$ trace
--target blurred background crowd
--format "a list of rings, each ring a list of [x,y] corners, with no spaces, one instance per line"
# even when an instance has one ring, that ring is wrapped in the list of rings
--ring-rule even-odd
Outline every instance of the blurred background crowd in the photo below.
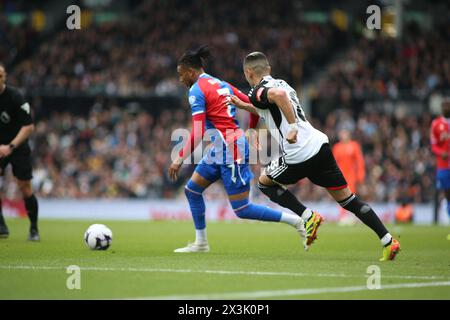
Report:
[[[87,116],[76,116],[68,112],[57,113],[37,123],[35,135],[32,141],[35,156],[34,185],[41,197],[100,198],[124,197],[141,198],[169,198],[183,196],[182,179],[174,184],[168,180],[167,170],[174,144],[171,140],[171,132],[178,128],[190,128],[190,114],[187,106],[175,112],[163,111],[157,118],[144,111],[122,109],[116,105],[103,105],[97,102]],[[377,112],[362,113],[356,119],[350,111],[340,110],[329,114],[322,122],[316,118],[309,118],[314,126],[327,134],[332,144],[338,141],[338,130],[345,128],[351,131],[354,139],[361,143],[366,167],[366,178],[357,191],[370,201],[402,201],[427,202],[431,200],[433,187],[434,163],[429,144],[429,128],[432,118],[429,113],[418,117],[409,115],[403,118],[398,118]],[[328,198],[323,190],[305,180],[292,188],[303,200],[323,200]],[[211,197],[227,197],[221,187],[217,186],[210,193]],[[182,178],[187,178],[194,166],[185,165]],[[252,169],[257,177],[262,167],[256,164]],[[246,128],[247,114],[243,113],[241,124]],[[16,191],[12,183],[9,190],[12,194]],[[255,190],[255,197],[260,194]]]
[[[10,78],[11,84],[17,84],[29,91],[39,87],[40,91],[64,94],[96,94],[128,96],[132,95],[165,94],[179,90],[176,74],[176,61],[185,50],[207,43],[214,49],[214,58],[209,67],[210,72],[217,74],[238,86],[247,85],[241,74],[242,57],[255,48],[265,52],[277,63],[277,70],[286,77],[287,81],[300,81],[320,68],[328,56],[328,49],[337,49],[345,44],[345,33],[330,23],[324,24],[297,22],[295,2],[283,1],[278,3],[266,1],[252,7],[252,10],[240,10],[242,2],[237,0],[218,2],[205,0],[191,1],[169,0],[143,2],[127,18],[91,25],[87,28],[72,33],[62,29],[40,45],[30,58],[19,63]],[[18,33],[10,42],[17,43],[16,37],[21,37],[25,43],[35,36]],[[58,63],[41,63],[44,61],[57,61]]]
[[[438,112],[438,100],[450,92],[450,26],[447,20],[450,6],[443,0],[430,7],[418,2],[426,16],[405,22],[401,35],[377,31],[368,33],[365,24],[367,2],[359,1],[347,8],[338,0],[335,8],[325,1],[287,1],[271,2],[221,1],[121,1],[116,10],[106,13],[102,4],[109,1],[76,1],[83,9],[81,30],[67,31],[64,18],[51,20],[40,11],[21,18],[20,13],[35,8],[29,2],[0,0],[0,60],[6,64],[9,84],[19,87],[29,98],[36,115],[36,131],[31,142],[34,150],[34,185],[39,197],[94,198],[171,198],[183,196],[183,179],[174,184],[168,180],[167,171],[173,145],[169,138],[175,128],[189,128],[191,118],[184,88],[177,82],[176,61],[186,49],[207,43],[213,48],[214,59],[207,64],[207,71],[238,86],[245,92],[249,89],[242,74],[242,58],[250,51],[264,51],[270,59],[275,77],[283,78],[298,89],[310,122],[328,135],[332,144],[338,141],[338,132],[343,128],[350,130],[353,139],[361,144],[366,168],[365,181],[359,185],[358,192],[366,201],[415,202],[431,202],[434,185],[434,159],[430,151],[429,130],[432,119]],[[305,180],[291,188],[304,200],[328,200],[324,191]],[[146,102],[145,97],[176,97],[170,108]],[[4,178],[3,189],[11,198],[18,194],[10,173]],[[217,185],[207,192],[209,197],[226,197],[221,187]],[[65,2],[44,1],[49,11]],[[241,125],[246,129],[248,115],[241,113]],[[186,179],[193,168],[185,165],[182,176]],[[129,104],[137,97],[143,99],[132,109]],[[73,101],[78,97],[87,98],[83,102],[74,106]],[[259,174],[260,166],[253,166],[255,176]],[[388,17],[389,9],[379,2]],[[262,196],[255,189],[253,197]],[[412,7],[418,1],[410,1]]]

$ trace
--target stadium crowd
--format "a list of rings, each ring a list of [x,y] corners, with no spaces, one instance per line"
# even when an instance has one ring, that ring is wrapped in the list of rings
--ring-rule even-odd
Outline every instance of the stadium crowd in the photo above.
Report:
[[[128,96],[137,95],[178,93],[176,62],[186,48],[192,48],[207,43],[213,47],[214,60],[208,66],[209,70],[241,87],[246,85],[242,75],[242,60],[246,53],[256,48],[267,53],[276,64],[278,72],[291,81],[299,82],[322,66],[330,49],[336,50],[345,45],[345,33],[331,24],[308,23],[300,19],[294,2],[262,2],[248,10],[240,10],[241,2],[236,0],[216,2],[204,0],[194,1],[169,0],[144,2],[127,18],[99,24],[93,23],[73,32],[63,29],[39,46],[31,57],[20,63],[10,77],[10,83],[24,88],[30,93],[38,89],[40,94],[99,94]],[[42,63],[42,61],[51,61],[59,63]]]
[[[395,39],[383,37],[379,35],[373,39],[362,37],[351,47],[345,55],[329,66],[327,74],[317,85],[313,93],[317,101],[315,108],[321,109],[323,113],[335,109],[337,105],[342,108],[349,108],[355,113],[362,111],[361,105],[368,99],[374,99],[396,101],[400,99],[404,99],[424,101],[433,92],[450,92],[450,61],[448,54],[450,47],[450,29],[447,24],[443,26],[438,26],[431,32],[422,31],[416,24],[412,23],[405,27],[403,40],[399,41]]]
[[[37,33],[31,26],[29,22],[25,21],[14,25],[7,23],[6,18],[0,15],[0,59],[5,65],[9,65],[19,60],[23,57],[30,55],[36,43]]]
[[[207,65],[207,71],[231,82],[241,88],[247,87],[242,72],[242,56],[256,49],[268,53],[276,75],[297,86],[325,65],[330,54],[347,45],[345,34],[330,24],[307,23],[299,18],[295,2],[260,2],[250,11],[237,10],[241,2],[236,0],[222,2],[169,0],[144,2],[133,12],[132,19],[87,26],[76,32],[61,31],[40,44],[37,50],[9,72],[8,84],[21,87],[32,96],[50,94],[67,96],[79,94],[114,96],[185,94],[176,77],[176,60],[186,48],[208,43],[214,48],[214,59]],[[366,180],[357,190],[366,201],[410,201],[418,203],[431,201],[434,181],[434,161],[429,144],[429,128],[432,118],[426,111],[419,115],[366,108],[370,100],[381,100],[391,103],[406,98],[424,103],[432,91],[450,91],[450,62],[448,58],[450,29],[439,27],[428,34],[413,24],[406,27],[404,40],[400,41],[378,36],[370,40],[358,34],[349,50],[327,68],[325,74],[311,90],[313,116],[309,115],[310,122],[329,136],[331,143],[336,142],[338,130],[343,127],[350,129],[354,139],[361,143],[366,163]],[[38,122],[32,142],[35,156],[33,181],[39,197],[95,198],[122,197],[149,198],[172,198],[183,195],[182,181],[172,184],[166,175],[172,149],[169,137],[174,129],[188,127],[190,122],[189,108],[183,98],[184,106],[176,111],[164,111],[158,116],[142,111],[128,110],[114,103],[96,103],[85,116],[61,112],[46,114]],[[292,188],[301,200],[327,200],[325,191],[304,180]],[[4,180],[4,189],[13,197],[17,193],[10,173]],[[206,193],[211,197],[226,197],[221,187],[215,187]],[[20,33],[7,33],[25,40],[11,40],[15,43],[26,43],[27,36],[20,27]],[[11,51],[0,45],[0,58]],[[186,165],[183,169],[185,178],[193,168]],[[256,177],[261,169],[257,164],[253,169]],[[263,196],[254,188],[253,197]]]
[[[174,129],[188,127],[190,118],[187,106],[175,112],[165,111],[156,118],[146,112],[127,111],[115,105],[103,106],[98,102],[87,116],[75,116],[69,113],[55,113],[50,117],[37,123],[35,135],[32,141],[35,156],[34,175],[33,181],[39,197],[96,198],[126,197],[143,198],[170,198],[182,196],[183,178],[174,184],[168,180],[167,169],[172,151],[171,134]],[[313,124],[328,135],[332,143],[336,142],[338,130],[344,126],[353,131],[353,137],[362,144],[366,166],[366,180],[358,192],[369,201],[400,201],[406,199],[416,202],[425,202],[431,200],[433,179],[433,158],[430,153],[429,136],[428,132],[431,119],[431,115],[424,115],[420,117],[408,116],[402,119],[378,113],[361,114],[355,119],[347,112],[337,111],[328,115],[324,122],[312,118]],[[327,198],[323,190],[304,180],[292,188],[297,194],[303,200],[322,200]],[[5,182],[10,197],[16,193],[11,174],[7,174]],[[209,191],[209,196],[225,198],[225,193],[219,185]],[[184,176],[186,179],[193,166],[184,166]],[[260,166],[256,164],[253,168],[256,177],[259,173]],[[255,187],[253,197],[262,196]]]

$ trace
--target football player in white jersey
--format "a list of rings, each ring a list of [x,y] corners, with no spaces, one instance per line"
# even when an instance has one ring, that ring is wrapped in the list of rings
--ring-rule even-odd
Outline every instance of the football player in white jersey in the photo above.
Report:
[[[259,177],[258,186],[272,201],[295,212],[305,220],[305,226],[307,234],[304,244],[306,251],[317,237],[317,231],[323,219],[320,215],[303,205],[284,185],[294,184],[306,177],[315,184],[325,188],[332,197],[344,208],[352,212],[378,235],[383,246],[383,254],[380,261],[393,260],[400,249],[400,243],[393,238],[370,206],[351,192],[344,177],[335,160],[330,147],[328,137],[309,123],[301,107],[296,91],[283,80],[275,79],[270,75],[271,69],[268,60],[262,52],[253,52],[246,56],[243,66],[245,77],[252,88],[249,93],[250,103],[245,103],[235,96],[231,96],[230,102],[237,107],[258,115],[265,120],[266,124],[279,143],[283,154],[267,166],[264,173]]]

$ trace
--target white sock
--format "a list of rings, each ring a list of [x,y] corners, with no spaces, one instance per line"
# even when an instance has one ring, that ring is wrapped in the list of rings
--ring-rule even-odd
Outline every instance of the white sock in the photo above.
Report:
[[[282,212],[282,213],[280,221],[290,225],[295,226],[301,221],[301,218],[297,215],[284,212]]]
[[[391,233],[387,233],[382,239],[381,237],[381,242],[383,246],[385,246],[389,244],[392,240],[392,236],[389,234]]]
[[[203,243],[207,242],[206,228],[200,230],[198,229],[196,229],[196,243]]]
[[[308,208],[307,207],[301,215],[302,219],[305,221],[307,221],[312,215],[312,210]]]

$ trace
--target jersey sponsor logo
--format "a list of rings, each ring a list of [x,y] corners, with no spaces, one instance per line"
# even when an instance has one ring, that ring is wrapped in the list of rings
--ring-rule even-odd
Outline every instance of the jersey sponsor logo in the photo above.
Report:
[[[229,89],[229,88],[224,87],[226,88],[221,88],[216,90],[219,95],[230,95],[231,93]]]
[[[197,98],[193,95],[189,96],[189,103],[192,105],[195,103],[196,99]]]
[[[30,107],[29,103],[24,103],[20,108],[26,112],[28,114],[30,114]]]
[[[9,115],[5,111],[1,113],[0,116],[0,120],[4,123],[6,124],[10,122],[11,119]]]

